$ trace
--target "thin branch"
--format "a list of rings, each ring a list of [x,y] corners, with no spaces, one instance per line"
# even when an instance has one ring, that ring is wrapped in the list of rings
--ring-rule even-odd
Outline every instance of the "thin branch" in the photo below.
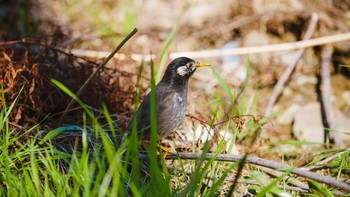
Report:
[[[329,68],[331,59],[333,52],[333,47],[328,45],[326,45],[323,50],[322,53],[321,74],[321,93],[322,97],[321,101],[322,101],[321,107],[322,105],[322,110],[324,110],[327,123],[330,130],[328,133],[334,140],[335,145],[340,148],[344,148],[345,146],[340,136],[340,132],[337,132],[337,128],[335,120],[335,116],[331,101],[330,100],[331,94],[332,96],[332,91],[330,77],[330,72]]]
[[[27,39],[24,38],[19,40],[14,40],[10,41],[0,42],[0,46],[9,45],[17,44],[22,43],[27,43],[28,42]]]
[[[16,127],[20,129],[24,129],[26,127],[16,124],[17,123],[8,122],[8,124],[9,124]]]
[[[82,60],[91,64],[97,65],[97,63],[81,57],[84,57],[82,56],[77,56],[68,50],[63,49],[65,48],[59,47],[48,46],[40,43],[34,42],[29,39],[22,38],[24,39],[11,41],[4,42],[0,42],[0,46],[4,45],[8,45],[23,44],[37,46],[39,50],[39,47],[43,47],[46,49],[48,49],[56,51],[60,53],[62,53],[68,55],[74,56],[74,57]],[[109,56],[108,55],[108,54],[104,56],[105,57]],[[89,57],[88,55],[87,57]]]
[[[190,114],[186,114],[186,116],[192,119],[197,120],[201,124],[206,127],[207,126],[212,127],[210,123],[207,122],[201,118]]]
[[[308,185],[298,180],[296,180],[296,179],[289,176],[287,176],[282,179],[285,180],[287,183],[287,181],[291,184],[296,186],[300,188],[307,189],[309,188]],[[258,166],[257,168],[262,170],[266,173],[275,177],[279,177],[283,175],[283,173],[270,168],[264,167],[262,166]]]
[[[90,82],[100,71],[108,62],[109,60],[113,58],[113,57],[124,45],[131,37],[137,33],[138,29],[136,28],[126,36],[122,41],[110,54],[96,69],[85,82],[80,88],[76,94],[76,95],[78,98],[85,89]],[[66,111],[70,109],[74,102],[74,99],[72,98],[65,110]],[[65,114],[65,113],[64,112],[60,119],[61,121]]]
[[[277,187],[280,189],[284,189],[292,191],[296,191],[304,193],[308,193],[310,192],[308,188],[309,187],[305,188],[295,187],[287,185],[282,185],[278,184]],[[253,180],[243,180],[239,179],[238,182],[238,183],[252,185],[260,185],[257,181]],[[233,182],[235,180],[232,178],[226,178],[225,181]]]
[[[231,49],[216,49],[208,50],[192,51],[174,52],[169,54],[169,59],[174,59],[178,57],[184,56],[192,58],[210,58],[237,55],[241,55],[261,53],[272,52],[278,52],[294,50],[306,48],[328,44],[350,40],[350,32],[347,33],[339,34],[300,41],[270,45],[260,46],[247,47],[243,47]],[[80,56],[90,57],[97,58],[104,58],[108,56],[109,52],[89,50],[77,49],[71,49],[66,51],[75,55]],[[150,55],[136,54],[137,53],[129,55],[131,56],[129,57],[135,61],[148,61],[151,59],[155,59],[158,57],[154,55]],[[126,59],[127,54],[119,54],[113,57],[121,60]]]
[[[297,55],[297,56],[294,60],[287,68],[280,78],[275,86],[271,96],[269,100],[268,105],[265,112],[265,116],[269,116],[276,101],[282,90],[284,85],[289,78],[295,67],[300,60],[304,53],[305,49],[303,48],[298,50]],[[317,24],[318,18],[318,14],[314,13],[313,12],[309,25],[305,34],[302,40],[306,40],[310,39],[314,31]]]
[[[95,58],[104,58],[108,56],[109,54],[109,52],[101,51],[90,50],[80,49],[67,49],[66,51],[75,55],[78,56],[90,57]],[[136,53],[132,54],[131,53],[130,57],[132,60],[141,62],[142,61],[149,61],[152,59],[156,59],[157,56],[155,55],[150,55],[134,54]],[[125,60],[127,57],[127,55],[122,53],[119,53],[112,57],[119,60]]]
[[[342,182],[338,182],[335,178],[327,176],[323,176],[316,173],[304,170],[303,169],[284,164],[278,162],[272,161],[257,157],[247,157],[246,162],[247,163],[267,167],[269,168],[291,173],[323,183],[327,184],[334,187],[350,192],[350,185]],[[217,155],[212,153],[208,153],[204,155],[201,153],[179,153],[175,154],[170,154],[164,159],[181,159],[185,160],[186,159],[190,160],[199,159],[210,159],[215,158],[216,161],[236,162],[240,160],[244,157],[242,156],[231,154],[221,154]],[[147,159],[149,156],[141,154],[143,155],[139,155],[139,159]]]
[[[230,49],[221,49],[207,50],[195,51],[179,52],[175,52],[170,54],[170,58],[173,59],[178,57],[185,56],[193,58],[201,58],[229,56],[236,55],[253,54],[257,53],[276,52],[286,51],[299,49],[312,47],[322,45],[349,40],[350,40],[350,32],[346,33],[329,36],[322,37],[313,39],[294,42],[263,46],[247,47],[236,48]]]
[[[247,117],[251,117],[254,121],[255,123],[259,123],[259,119],[260,120],[264,117],[259,115],[245,114],[247,115],[240,115],[232,116],[228,119],[224,120],[214,124],[213,127],[215,127],[222,124],[227,122],[231,120],[233,120],[237,118]]]
[[[301,169],[309,170],[311,171],[312,170],[320,168],[318,167],[324,165],[337,158],[338,157],[340,157],[342,155],[350,152],[350,148],[345,149],[344,151],[336,153],[337,154],[334,154],[327,158],[315,164],[315,165],[303,168]]]
[[[296,191],[305,193],[309,193],[310,192],[308,187],[307,185],[303,185],[306,187],[295,187],[287,185],[283,185],[279,184],[276,186],[280,189],[284,189],[292,191]],[[239,178],[237,181],[237,183],[251,185],[261,185],[255,180],[248,180]],[[190,175],[193,173],[189,170],[185,170],[181,168],[174,168],[172,169],[186,173],[186,175]],[[234,177],[225,177],[224,181],[231,182],[233,183],[236,179],[236,176],[232,176]],[[220,176],[216,176],[212,177],[208,176],[204,176],[205,179],[209,180],[214,181],[220,178]],[[168,166],[166,167],[170,168],[173,166]]]

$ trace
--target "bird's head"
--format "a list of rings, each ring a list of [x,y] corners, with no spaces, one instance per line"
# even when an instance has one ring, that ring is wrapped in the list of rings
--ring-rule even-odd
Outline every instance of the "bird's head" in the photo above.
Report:
[[[205,63],[200,63],[196,61],[186,57],[181,57],[172,61],[168,66],[162,79],[167,81],[170,80],[183,80],[187,81],[192,75],[198,67],[202,67],[209,66],[209,64]]]

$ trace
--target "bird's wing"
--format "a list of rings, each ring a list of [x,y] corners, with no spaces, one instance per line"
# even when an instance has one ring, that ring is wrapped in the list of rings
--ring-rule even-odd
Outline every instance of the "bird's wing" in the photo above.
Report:
[[[159,87],[163,89],[162,91],[157,91],[157,108],[158,116],[166,115],[167,114],[171,112],[173,106],[170,106],[174,104],[174,99],[178,99],[178,97],[176,91],[175,91],[170,88],[165,86],[166,87]]]
[[[126,135],[130,135],[132,130],[132,126],[135,119],[137,120],[137,128],[138,134],[142,134],[146,138],[150,136],[150,92],[144,99],[144,100],[137,111],[136,111],[132,120],[130,121],[128,126],[126,130]],[[172,90],[168,87],[162,86],[157,86],[156,92],[157,104],[156,103],[157,109],[157,115],[158,119],[163,118],[167,113],[171,113],[170,109],[171,109],[169,105],[168,104],[173,102],[165,102],[163,101],[171,100],[175,99],[176,93],[176,92]]]
[[[132,119],[129,123],[126,129],[126,134],[128,137],[131,133],[132,129],[132,127],[135,120],[137,123],[137,129],[138,133],[144,132],[144,130],[149,129],[150,125],[149,114],[150,98],[149,99],[150,95],[149,93],[144,99],[143,101],[136,112],[135,113]]]

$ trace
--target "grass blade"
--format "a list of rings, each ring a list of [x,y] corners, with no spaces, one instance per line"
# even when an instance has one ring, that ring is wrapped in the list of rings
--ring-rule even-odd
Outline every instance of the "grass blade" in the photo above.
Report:
[[[166,40],[160,54],[160,61],[159,68],[158,68],[155,80],[155,82],[159,82],[161,78],[162,72],[163,72],[167,57],[166,56],[168,52],[169,47],[175,34],[177,30],[177,26],[174,26],[172,30]]]

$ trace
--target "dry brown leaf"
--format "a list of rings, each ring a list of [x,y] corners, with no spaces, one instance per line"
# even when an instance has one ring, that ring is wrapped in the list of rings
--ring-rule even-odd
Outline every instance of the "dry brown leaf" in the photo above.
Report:
[[[17,124],[19,123],[19,122],[22,118],[22,110],[20,106],[17,110],[14,121],[16,125]]]

